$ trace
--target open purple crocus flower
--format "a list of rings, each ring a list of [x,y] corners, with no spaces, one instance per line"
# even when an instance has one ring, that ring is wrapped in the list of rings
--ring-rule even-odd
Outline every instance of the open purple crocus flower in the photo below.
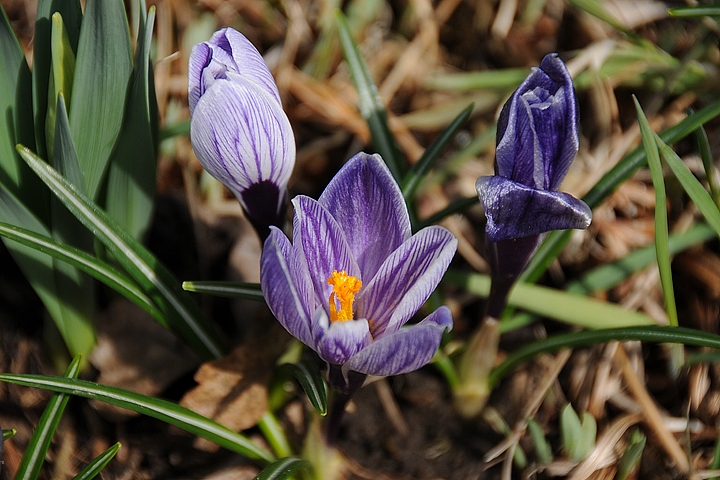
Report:
[[[349,394],[361,385],[366,375],[397,375],[418,369],[429,361],[439,345],[443,332],[453,327],[449,308],[441,307],[417,324],[401,328],[418,310],[437,286],[456,250],[457,241],[449,231],[439,226],[427,227],[412,236],[408,212],[400,189],[380,156],[360,153],[350,159],[331,181],[318,201],[302,195],[293,199],[294,210],[293,243],[278,229],[272,227],[261,257],[261,283],[263,294],[271,310],[283,326],[294,336],[313,349],[329,366],[329,381],[336,390]]]
[[[283,110],[277,87],[267,66],[258,51],[242,34],[231,28],[225,28],[216,32],[209,41],[193,46],[189,61],[189,75],[188,96],[191,115],[191,141],[198,158],[206,170],[230,189],[240,202],[255,228],[263,239],[267,237],[270,225],[282,225],[288,201],[287,184],[293,169],[296,153],[293,133],[288,119]]]
[[[568,194],[557,191],[578,151],[578,120],[577,103],[571,77],[564,64],[555,54],[548,54],[518,88],[504,105],[498,121],[495,175],[477,179],[476,188],[487,217],[486,231],[493,275],[494,292],[491,293],[489,313],[493,318],[501,313],[509,288],[526,266],[547,232],[554,230],[587,228],[591,221],[591,211],[585,203]]]

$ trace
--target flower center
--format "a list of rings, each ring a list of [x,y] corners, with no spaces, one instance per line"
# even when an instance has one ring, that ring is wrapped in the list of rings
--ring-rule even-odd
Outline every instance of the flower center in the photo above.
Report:
[[[337,321],[343,322],[353,319],[353,304],[356,294],[362,286],[361,280],[351,275],[347,275],[344,270],[339,272],[336,269],[327,280],[328,284],[333,286],[333,292],[329,295],[330,318],[330,322]]]

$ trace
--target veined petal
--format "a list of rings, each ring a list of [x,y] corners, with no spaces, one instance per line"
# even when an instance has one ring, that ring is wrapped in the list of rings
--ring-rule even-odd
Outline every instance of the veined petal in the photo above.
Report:
[[[223,80],[216,82],[205,92],[197,103],[191,123],[191,140],[198,158],[209,173],[227,186],[242,201],[242,192],[254,184],[266,181],[274,182],[283,193],[291,174],[295,159],[295,147],[294,138],[290,124],[280,105],[266,93],[250,82],[244,80],[234,81]]]
[[[279,92],[275,83],[274,79],[261,55],[255,47],[243,34],[232,28],[225,28],[216,32],[212,37],[210,42],[226,52],[231,56],[234,62],[234,70],[249,80],[254,82],[279,103],[281,103]]]
[[[260,262],[261,288],[265,299],[271,311],[289,333],[314,349],[314,339],[312,334],[311,319],[315,309],[315,305],[309,273],[306,265],[302,264],[303,257],[297,254],[287,238],[277,227],[270,227],[271,231],[269,236],[265,242]]]
[[[206,89],[203,77],[203,71],[208,65],[212,57],[212,50],[206,42],[202,42],[193,46],[189,59],[188,70],[188,101],[191,115],[193,115],[195,107],[200,98]]]
[[[298,195],[292,201],[295,208],[293,232],[294,236],[294,244],[303,254],[309,268],[312,273],[312,281],[317,301],[324,306],[324,310],[328,313],[329,305],[329,297],[333,289],[327,282],[333,271],[344,271],[349,275],[360,278],[360,273],[356,262],[351,253],[341,228],[336,221],[324,207],[315,200],[306,196]]]
[[[406,373],[416,370],[428,363],[439,346],[443,332],[452,328],[453,323],[449,308],[442,306],[418,324],[409,326],[376,340],[345,363],[344,369],[372,375],[388,376]]]
[[[553,230],[574,229],[585,229],[590,225],[592,215],[590,208],[583,202],[566,193],[534,189],[499,176],[481,177],[477,180],[476,187],[480,200],[484,207],[487,219],[486,232],[491,242],[535,235]]]
[[[368,345],[372,341],[367,320],[361,319],[342,322],[330,322],[324,309],[318,308],[315,313],[312,324],[313,328],[313,337],[315,344],[315,350],[322,359],[331,364],[341,365]]]
[[[344,233],[351,251],[359,266],[364,281],[370,281],[384,260],[412,234],[407,207],[399,187],[380,156],[359,153],[348,161],[332,180],[318,200],[337,221]]]
[[[356,309],[358,318],[366,318],[370,321],[373,337],[377,339],[384,335],[395,332],[415,314],[439,283],[455,253],[457,246],[457,241],[447,229],[439,226],[432,226],[423,229],[401,245],[386,259],[371,282],[364,287],[357,300]]]

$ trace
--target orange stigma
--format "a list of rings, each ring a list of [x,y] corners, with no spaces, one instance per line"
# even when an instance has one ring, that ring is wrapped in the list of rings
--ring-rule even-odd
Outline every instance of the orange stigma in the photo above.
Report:
[[[339,273],[336,269],[327,280],[328,284],[333,286],[333,291],[330,295],[329,299],[330,315],[330,322],[339,321],[343,322],[353,319],[353,304],[356,294],[362,286],[361,280],[351,275],[347,275],[344,270]]]

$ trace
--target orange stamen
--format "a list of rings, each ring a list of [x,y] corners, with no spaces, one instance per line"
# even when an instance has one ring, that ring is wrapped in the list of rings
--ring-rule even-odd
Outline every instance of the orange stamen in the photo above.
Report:
[[[329,299],[330,315],[330,321],[343,321],[353,320],[353,305],[355,294],[362,288],[362,283],[360,279],[351,275],[347,275],[344,270],[339,273],[336,269],[327,280],[328,284],[333,286],[333,291],[330,295]]]

